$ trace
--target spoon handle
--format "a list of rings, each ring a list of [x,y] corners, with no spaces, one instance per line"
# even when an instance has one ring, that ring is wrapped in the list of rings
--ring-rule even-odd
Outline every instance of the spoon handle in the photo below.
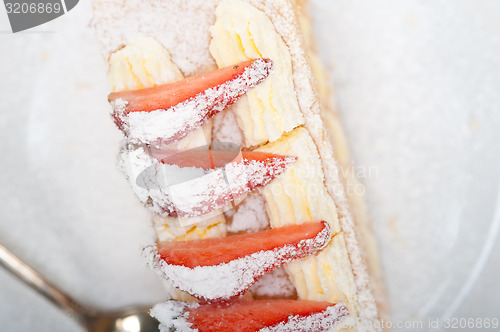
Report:
[[[6,248],[0,244],[0,264],[30,287],[42,295],[47,299],[79,322],[82,326],[86,327],[89,320],[93,313],[90,309],[82,305],[63,292],[37,272],[30,267]]]

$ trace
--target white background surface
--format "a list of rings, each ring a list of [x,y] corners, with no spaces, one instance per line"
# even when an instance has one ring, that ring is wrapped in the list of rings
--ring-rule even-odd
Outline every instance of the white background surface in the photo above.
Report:
[[[357,165],[373,170],[363,178],[376,234],[380,242],[382,259],[395,321],[436,319],[444,316],[486,318],[500,317],[500,245],[495,241],[500,221],[498,198],[500,171],[500,4],[496,1],[403,1],[316,0],[313,6],[320,52],[333,76],[341,112]],[[104,308],[116,308],[131,304],[147,304],[164,298],[158,279],[143,265],[139,255],[140,249],[152,236],[146,211],[141,207],[115,167],[115,157],[121,136],[112,123],[106,103],[107,85],[105,67],[90,27],[90,6],[86,0],[65,16],[31,31],[11,35],[4,9],[0,9],[0,133],[1,141],[0,242],[82,302]],[[0,268],[0,331],[77,331],[79,327]]]

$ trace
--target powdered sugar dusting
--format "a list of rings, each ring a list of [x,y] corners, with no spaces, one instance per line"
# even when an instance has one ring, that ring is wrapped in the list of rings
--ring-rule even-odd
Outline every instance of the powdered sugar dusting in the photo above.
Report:
[[[126,112],[126,103],[121,98],[112,103],[115,118],[119,119],[120,127],[128,137],[131,143],[138,144],[170,144],[181,139],[207,122],[209,118],[222,111],[232,104],[241,96],[268,76],[272,68],[272,62],[267,59],[256,59],[240,75],[217,86],[206,90],[187,100],[167,109],[161,109],[150,111]]]
[[[128,101],[125,100],[120,98],[118,98],[114,100],[110,102],[110,103],[112,107],[113,111],[120,119],[125,116],[126,108],[127,104],[128,106]]]
[[[250,289],[254,297],[275,298],[289,298],[296,297],[296,291],[294,286],[291,282],[287,273],[283,267],[279,267],[271,271],[260,278]]]
[[[226,211],[226,217],[231,218],[231,222],[227,226],[227,231],[231,233],[248,232],[255,232],[263,230],[269,227],[269,220],[266,212],[265,199],[259,193],[251,193],[245,198],[246,199],[233,209]]]
[[[132,37],[139,33],[147,36],[151,36],[158,40],[170,53],[173,61],[186,77],[215,68],[215,64],[208,51],[208,46],[210,38],[208,31],[210,25],[215,19],[214,8],[216,4],[215,0],[190,1],[180,0],[150,0],[146,3],[142,0],[93,0],[92,4],[94,9],[93,22],[101,49],[106,59],[123,45],[127,44]]]
[[[200,266],[193,268],[168,264],[161,258],[156,245],[145,247],[143,254],[153,269],[160,275],[172,281],[173,285],[197,298],[207,300],[216,300],[227,299],[241,294],[251,286],[262,275],[276,267],[290,261],[308,256],[321,249],[328,243],[331,236],[331,230],[328,223],[323,223],[325,227],[313,238],[302,240],[296,244],[290,244],[269,250],[262,250],[247,256],[214,266]]]
[[[213,141],[225,142],[229,142],[234,143],[240,146],[244,146],[244,139],[243,134],[239,127],[237,122],[237,118],[232,106],[225,111],[216,115],[213,119]]]
[[[199,304],[195,302],[190,303],[177,301],[167,301],[160,303],[156,304],[150,311],[150,315],[155,318],[160,322],[160,332],[167,331],[197,331],[192,328],[192,324],[187,321],[188,315],[186,309],[190,308],[193,309],[199,307]]]
[[[273,326],[260,329],[259,332],[308,332],[313,331],[318,332],[329,331],[335,327],[339,323],[340,323],[350,314],[344,304],[339,303],[329,307],[325,311],[305,316],[293,315],[286,321]]]

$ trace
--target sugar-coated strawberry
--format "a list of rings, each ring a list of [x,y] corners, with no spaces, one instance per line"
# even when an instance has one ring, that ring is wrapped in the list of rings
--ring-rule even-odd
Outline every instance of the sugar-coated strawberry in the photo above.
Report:
[[[171,152],[148,152],[146,148],[131,146],[121,151],[120,166],[127,177],[139,199],[154,212],[164,216],[188,218],[198,217],[205,218],[211,213],[215,213],[221,209],[226,210],[232,207],[232,201],[258,187],[265,185],[282,173],[298,159],[294,156],[284,156],[260,152],[214,151],[203,149],[193,149],[176,154]]]
[[[285,171],[287,167],[294,163],[298,158],[294,156],[286,156],[254,151],[242,151],[239,155],[232,151],[191,149],[161,160],[164,165],[175,165],[181,167],[195,167],[207,170],[214,169],[221,173],[212,172],[204,178],[199,178],[189,185],[193,187],[191,191],[183,191],[190,197],[180,198],[176,191],[172,190],[169,192],[176,194],[175,211],[171,216],[189,217],[202,215],[225,207],[231,202],[243,195],[259,187],[266,185],[276,177]],[[189,199],[191,196],[199,199]]]
[[[192,131],[203,125],[208,119],[229,106],[250,89],[265,79],[271,71],[272,63],[270,59],[258,59],[247,61],[211,72],[187,78],[181,81],[145,89],[130,91],[114,92],[107,97],[113,108],[113,115],[118,126],[129,138],[134,143],[157,144],[170,144],[183,138]]]
[[[271,153],[256,151],[241,151],[205,148],[196,148],[182,151],[166,151],[163,156],[158,151],[155,157],[159,158],[163,164],[174,165],[181,167],[196,167],[206,169],[213,169],[223,167],[232,162],[247,162],[254,161],[268,163],[270,164],[273,159],[295,158],[297,157],[287,157]]]
[[[287,262],[313,254],[324,247],[331,240],[331,232],[329,223],[318,221],[282,227],[250,234],[239,235],[222,238],[187,241],[166,242],[145,249],[144,254],[153,268],[161,275],[172,281],[175,286],[197,298],[204,300],[225,300],[242,294],[259,278],[267,272]]]
[[[169,301],[158,304],[151,309],[151,315],[160,321],[160,327],[162,331],[173,331],[186,332],[190,331],[209,332],[254,332],[258,331],[265,332],[277,331],[284,332],[319,332],[331,330],[348,316],[349,312],[344,304],[315,301],[295,300],[233,300],[221,303],[188,303],[176,301]]]

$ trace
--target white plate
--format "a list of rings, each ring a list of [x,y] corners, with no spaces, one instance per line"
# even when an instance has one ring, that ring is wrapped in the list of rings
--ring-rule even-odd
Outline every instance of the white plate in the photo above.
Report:
[[[500,174],[500,112],[494,112],[500,106],[500,43],[492,31],[500,29],[498,6],[473,6],[457,0],[452,7],[444,3],[415,1],[364,3],[349,0],[325,1],[316,0],[313,9],[320,51],[334,77],[341,112],[358,170],[366,186],[370,211],[378,240],[395,322],[413,320],[422,321],[456,315],[456,310],[462,304],[461,312],[474,309],[462,303],[480,276],[494,245],[500,222],[498,195]],[[8,51],[2,54],[2,116],[2,206],[0,210],[0,240],[52,280],[86,303],[106,308],[159,301],[165,296],[157,279],[143,264],[139,255],[140,249],[152,236],[146,211],[141,207],[114,166],[120,135],[109,117],[105,69],[90,27],[90,5],[83,1],[71,13],[35,31],[52,31],[56,33],[2,34],[0,38]],[[75,325],[1,271],[0,276],[0,330],[25,331],[37,326],[38,331],[65,331],[77,329]],[[473,311],[498,314],[490,306]],[[483,299],[476,297],[473,301],[475,307]]]

